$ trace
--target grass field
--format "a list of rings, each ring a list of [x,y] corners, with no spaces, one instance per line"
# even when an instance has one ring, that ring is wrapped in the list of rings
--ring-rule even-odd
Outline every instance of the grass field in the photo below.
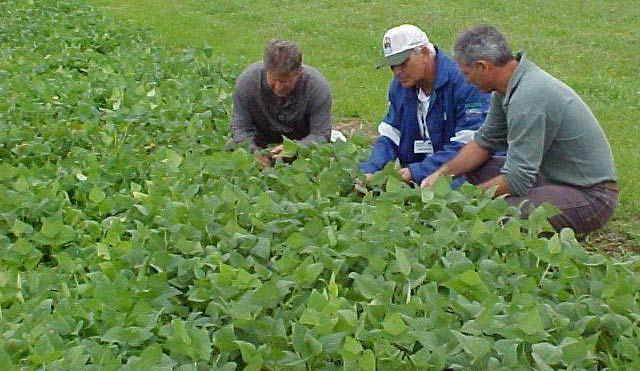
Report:
[[[514,50],[522,49],[541,67],[572,86],[591,107],[605,129],[613,149],[621,188],[621,203],[611,228],[619,235],[639,242],[640,178],[636,164],[639,158],[635,145],[640,135],[640,52],[633,46],[640,38],[640,9],[635,1],[523,1],[519,2],[489,1],[471,5],[467,2],[433,1],[423,3],[400,1],[291,1],[243,0],[222,2],[197,0],[174,2],[155,0],[96,0],[116,17],[151,30],[161,44],[176,49],[210,45],[215,55],[233,75],[240,72],[245,65],[259,59],[265,40],[278,37],[297,41],[303,49],[305,62],[318,68],[328,78],[334,93],[334,114],[336,121],[358,120],[374,126],[384,112],[386,87],[390,75],[389,71],[375,69],[374,65],[380,55],[379,40],[387,28],[403,23],[413,23],[423,28],[434,43],[449,54],[456,33],[463,28],[480,23],[495,25],[507,35]]]

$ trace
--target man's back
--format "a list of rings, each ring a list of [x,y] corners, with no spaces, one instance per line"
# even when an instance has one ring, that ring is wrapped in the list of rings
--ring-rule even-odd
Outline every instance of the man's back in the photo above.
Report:
[[[618,195],[612,154],[604,133],[591,111],[572,89],[529,62],[523,53],[513,55],[505,37],[495,27],[483,25],[470,28],[459,33],[454,44],[456,60],[467,79],[484,91],[492,91],[491,106],[487,118],[470,143],[461,150],[460,154],[422,182],[421,187],[432,186],[439,175],[465,174],[470,182],[485,190],[491,189],[495,196],[505,196],[506,203],[519,208],[522,217],[526,219],[535,206],[551,202],[560,212],[548,219],[556,230],[567,227],[573,228],[575,232],[584,233],[602,227],[614,211]],[[507,149],[507,156],[492,156],[493,151]]]
[[[539,68],[522,56],[518,67],[511,80],[506,95],[495,93],[492,109],[502,110],[498,115],[504,114],[508,128],[507,141],[509,145],[507,161],[505,165],[508,174],[507,179],[518,195],[522,194],[527,187],[523,183],[532,182],[537,174],[541,174],[548,181],[579,186],[588,186],[604,181],[615,179],[614,165],[610,147],[603,131],[589,108],[571,88]],[[518,178],[528,179],[519,183]]]

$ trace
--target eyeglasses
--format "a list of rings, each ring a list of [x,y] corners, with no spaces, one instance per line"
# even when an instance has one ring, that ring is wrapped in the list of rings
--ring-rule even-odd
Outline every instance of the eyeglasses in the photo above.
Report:
[[[401,63],[396,65],[390,66],[391,70],[394,71],[396,69],[404,69],[406,66],[409,59],[409,57],[408,57]]]

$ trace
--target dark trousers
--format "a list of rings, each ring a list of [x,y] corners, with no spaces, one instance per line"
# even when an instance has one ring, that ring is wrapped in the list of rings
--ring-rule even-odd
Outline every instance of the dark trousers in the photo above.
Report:
[[[550,218],[550,222],[556,230],[566,227],[570,227],[577,233],[586,233],[602,227],[611,216],[616,206],[618,195],[618,190],[615,182],[605,182],[586,187],[582,187],[563,184],[552,183],[539,178],[525,196],[507,196],[506,200],[510,205],[517,206],[522,205],[521,210],[523,218],[527,218],[531,209],[545,202],[551,203],[559,209],[560,213]],[[470,183],[477,185],[501,174],[500,171],[507,157],[501,156],[494,156],[479,168],[465,175]]]

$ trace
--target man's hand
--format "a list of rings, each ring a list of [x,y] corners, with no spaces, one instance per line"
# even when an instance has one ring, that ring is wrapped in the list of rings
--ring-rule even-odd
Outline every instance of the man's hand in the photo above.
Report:
[[[493,197],[497,197],[506,194],[510,194],[510,190],[508,184],[504,175],[499,175],[479,185],[480,188],[485,191],[492,188],[495,188],[495,193],[494,191]]]
[[[262,154],[256,155],[256,161],[264,168],[270,167],[273,163],[273,161],[279,158],[284,148],[283,143],[274,147],[267,152]]]
[[[409,168],[401,168],[399,171],[399,173],[401,177],[404,182],[409,183],[413,180],[412,175]]]
[[[280,144],[271,149],[269,152],[271,156],[271,158],[278,158],[280,154],[283,150],[284,149],[284,145],[282,144]]]
[[[356,179],[356,180],[353,191],[359,193],[366,193],[367,191],[367,186],[373,176],[373,174],[365,174],[365,178],[364,181],[359,180],[361,179]]]
[[[256,155],[256,160],[260,165],[262,168],[266,168],[271,166],[272,160],[271,156],[267,154],[268,155]]]
[[[365,179],[366,183],[369,183],[373,177],[373,174],[365,174]]]
[[[424,178],[422,181],[420,185],[421,188],[431,187],[435,182],[440,175],[440,173],[441,172],[437,171]]]

